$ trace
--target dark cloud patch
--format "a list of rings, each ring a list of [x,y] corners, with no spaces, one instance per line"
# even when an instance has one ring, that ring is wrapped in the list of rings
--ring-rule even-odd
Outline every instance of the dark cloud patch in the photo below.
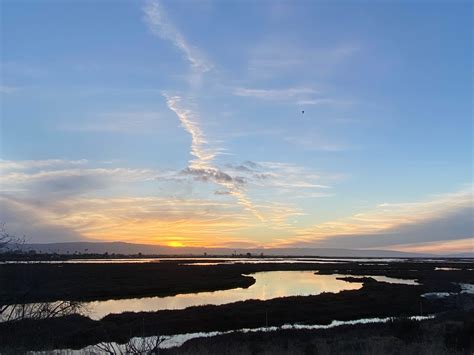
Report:
[[[216,195],[230,195],[231,193],[230,191],[226,190],[217,190],[213,193]]]
[[[233,169],[243,172],[250,173],[260,170],[262,167],[258,164],[254,162],[250,161],[246,161],[241,164],[237,166],[233,166]]]
[[[240,176],[236,176],[235,178],[234,176],[234,181],[237,183],[242,185],[246,183],[246,179],[245,178]]]
[[[4,197],[0,197],[0,221],[5,223],[6,228],[9,233],[25,239],[25,243],[42,243],[62,241],[77,241],[86,240],[80,234],[68,228],[49,224],[37,215],[34,211],[33,205],[26,201],[17,201]]]
[[[108,185],[107,178],[103,176],[91,175],[81,175],[72,175],[60,176],[62,175],[48,177],[34,182],[30,185],[30,190],[32,191],[41,193],[42,195],[47,194],[67,196],[76,195],[96,190],[105,189]]]
[[[169,179],[173,177],[165,174],[159,176],[156,172],[145,169],[126,169],[122,168],[108,169],[97,168],[95,169],[74,169],[45,171],[29,174],[21,174],[17,177],[13,174],[7,177],[6,186],[27,191],[28,195],[46,199],[79,195],[96,191],[113,188],[118,185],[146,181],[150,181],[154,179]]]
[[[245,184],[245,178],[238,176],[234,177],[220,170],[214,168],[202,169],[197,169],[188,167],[181,172],[185,175],[193,176],[196,180],[205,182],[228,183],[233,183],[241,185]]]
[[[255,173],[257,174],[253,174],[253,178],[260,180],[265,180],[270,178],[274,175],[267,173]]]
[[[250,161],[245,161],[243,164],[243,165],[255,170],[255,169],[259,169],[261,166],[258,164],[254,162]]]
[[[242,172],[251,173],[252,171],[252,170],[244,165],[240,165],[233,167],[235,170]]]
[[[351,248],[386,248],[397,245],[447,241],[474,237],[474,206],[465,206],[452,211],[446,215],[415,223],[409,223],[400,225],[375,234],[363,235],[348,235],[332,236],[324,240],[317,244],[318,247]]]

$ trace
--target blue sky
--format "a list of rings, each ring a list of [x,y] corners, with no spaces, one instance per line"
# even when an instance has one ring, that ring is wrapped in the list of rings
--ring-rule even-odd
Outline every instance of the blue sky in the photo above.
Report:
[[[2,1],[1,98],[2,218],[15,233],[26,234],[31,241],[90,240],[122,240],[174,245],[242,246],[330,246],[454,252],[473,247],[472,188],[472,4],[467,1],[259,1],[7,1]]]

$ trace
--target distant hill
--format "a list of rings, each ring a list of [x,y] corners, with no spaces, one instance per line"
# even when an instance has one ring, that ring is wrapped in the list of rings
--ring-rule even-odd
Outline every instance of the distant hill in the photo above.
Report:
[[[474,251],[467,252],[452,254],[447,255],[447,257],[460,258],[474,258]]]
[[[325,248],[252,248],[248,249],[238,248],[214,248],[192,247],[173,247],[143,244],[137,244],[121,242],[67,242],[63,243],[27,244],[23,247],[27,250],[33,250],[39,253],[47,253],[70,254],[78,253],[85,254],[115,254],[134,255],[140,253],[144,255],[187,255],[202,256],[205,252],[208,255],[216,255],[220,256],[236,254],[244,254],[251,253],[253,256],[262,254],[266,256],[310,256],[333,257],[393,257],[397,258],[404,257],[432,257],[435,255],[384,250],[363,250],[347,249]]]

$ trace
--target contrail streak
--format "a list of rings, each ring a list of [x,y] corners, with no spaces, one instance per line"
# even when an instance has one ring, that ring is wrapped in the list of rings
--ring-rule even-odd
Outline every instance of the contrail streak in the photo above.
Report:
[[[251,201],[240,188],[233,179],[218,179],[216,176],[223,175],[217,167],[212,164],[217,152],[211,149],[206,149],[205,145],[208,143],[202,131],[194,118],[195,116],[191,110],[185,109],[179,105],[182,100],[181,96],[171,96],[164,93],[168,107],[176,114],[180,121],[182,126],[191,136],[191,154],[196,158],[191,161],[188,167],[198,173],[205,174],[206,177],[210,177],[214,182],[226,188],[232,196],[236,198],[239,204],[243,206],[246,210],[250,212],[261,221],[264,223],[265,219],[253,205]]]
[[[235,197],[240,205],[250,212],[261,221],[266,221],[263,217],[253,205],[251,200],[245,194],[241,189],[241,185],[234,178],[223,172],[212,163],[218,152],[214,149],[210,149],[204,134],[196,120],[196,115],[190,110],[181,106],[182,97],[178,95],[172,96],[163,92],[168,108],[176,114],[180,121],[182,126],[191,136],[191,155],[195,158],[189,162],[189,166],[187,170],[197,178],[201,177],[204,180],[210,180],[226,188],[231,195]],[[149,0],[143,10],[145,15],[145,21],[152,33],[163,39],[171,42],[175,47],[179,49],[190,64],[192,70],[196,77],[191,79],[191,85],[200,82],[200,78],[202,74],[211,70],[212,65],[206,61],[196,48],[188,44],[186,40],[179,30],[169,21],[158,0]]]

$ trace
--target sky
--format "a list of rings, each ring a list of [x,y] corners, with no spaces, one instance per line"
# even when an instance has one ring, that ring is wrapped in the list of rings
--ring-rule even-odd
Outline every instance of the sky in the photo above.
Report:
[[[436,253],[456,253],[474,250],[472,84],[472,1],[281,1],[275,0],[183,1],[2,0],[1,5],[1,76],[0,219],[11,233],[24,236],[29,243],[72,241],[121,241],[175,246],[236,247],[320,247],[381,249]]]

